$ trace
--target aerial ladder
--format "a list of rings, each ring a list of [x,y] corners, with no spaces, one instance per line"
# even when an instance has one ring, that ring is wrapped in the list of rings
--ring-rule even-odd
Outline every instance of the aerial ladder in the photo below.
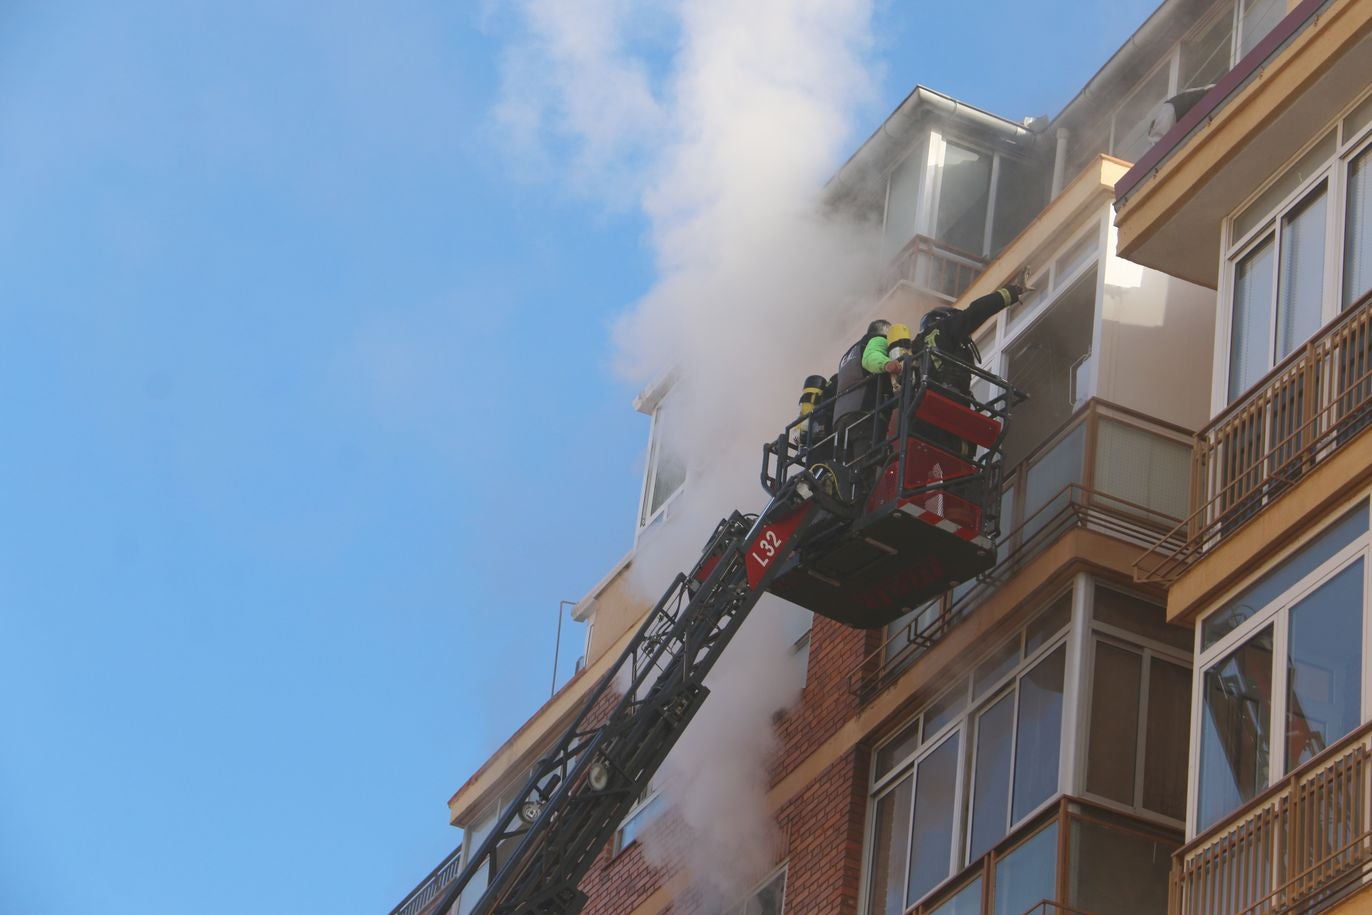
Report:
[[[576,915],[588,901],[578,885],[706,699],[705,679],[759,598],[770,592],[854,628],[874,628],[994,566],[998,523],[1000,459],[1009,413],[1025,396],[1001,378],[943,352],[903,354],[900,374],[869,377],[871,407],[859,416],[832,417],[837,391],[818,392],[824,379],[808,380],[799,417],[763,448],[762,484],[772,498],[757,515],[734,512],[720,521],[691,571],[678,574],[615,663],[590,692],[571,725],[535,765],[525,782],[431,911],[444,915],[465,892],[460,915]],[[951,389],[930,377],[933,359],[961,366],[973,380],[971,391]],[[903,328],[897,325],[890,335],[894,353]]]

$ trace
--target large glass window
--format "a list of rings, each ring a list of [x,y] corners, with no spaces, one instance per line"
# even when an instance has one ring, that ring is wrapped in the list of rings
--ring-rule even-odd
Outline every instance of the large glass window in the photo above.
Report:
[[[672,438],[676,432],[670,420],[671,413],[670,394],[659,403],[653,414],[649,453],[639,520],[640,527],[646,526],[657,519],[668,501],[686,480],[686,465],[681,456],[680,445]]]
[[[1194,688],[1199,691],[1201,724],[1197,749],[1194,831],[1201,831],[1235,811],[1285,774],[1311,759],[1363,722],[1362,689],[1367,674],[1363,654],[1367,609],[1364,583],[1370,541],[1367,503],[1361,502],[1237,595],[1200,620],[1203,650],[1197,666],[1203,671]]]
[[[1289,616],[1286,729],[1288,770],[1312,758],[1336,740],[1352,731],[1361,721],[1363,562],[1360,558],[1292,607]]]
[[[1271,365],[1272,332],[1271,325],[1274,257],[1272,238],[1266,238],[1239,262],[1235,272],[1233,299],[1233,315],[1230,341],[1228,397],[1232,401],[1258,381]]]
[[[907,775],[877,801],[873,824],[873,839],[869,882],[868,915],[899,915],[904,909],[905,876],[908,853],[912,776]]]
[[[945,147],[935,226],[935,238],[954,248],[977,255],[983,252],[992,170],[992,155],[948,142]]]
[[[1272,630],[1269,625],[1218,663],[1206,670],[1203,679],[1198,828],[1203,829],[1259,793],[1269,782],[1268,760],[1271,741]]]
[[[1372,287],[1372,192],[1369,188],[1369,174],[1372,170],[1372,148],[1358,155],[1350,164],[1348,178],[1345,223],[1342,307],[1347,307],[1355,302]]]
[[[1151,144],[1148,136],[1150,124],[1158,107],[1170,94],[1171,78],[1170,67],[1164,64],[1138,85],[1122,104],[1114,117],[1113,138],[1110,151],[1113,155],[1131,162],[1138,160]]]
[[[1042,900],[1056,898],[1055,880],[1057,856],[1057,826],[1056,821],[1009,852],[997,862],[994,875],[995,895],[993,911],[996,915],[1020,915]]]
[[[1066,647],[1060,647],[1030,670],[1020,681],[1019,702],[1019,719],[1016,741],[1014,786],[1012,808],[1014,821],[1025,817],[1056,792],[1058,783]]]
[[[957,778],[961,735],[955,732],[916,765],[914,810],[911,833],[909,877],[907,887],[907,901],[914,901],[926,894],[950,875],[955,819]]]
[[[1321,186],[1282,219],[1281,248],[1281,261],[1278,272],[1278,343],[1276,358],[1281,359],[1316,332],[1321,324],[1326,212],[1326,190]]]
[[[1233,13],[1231,8],[1214,18],[1181,42],[1177,91],[1211,85],[1229,70],[1232,52]]]
[[[728,915],[782,915],[787,871],[783,868],[765,881],[762,886],[755,890],[739,905],[729,910]]]
[[[1372,96],[1339,122],[1331,125],[1275,176],[1227,222],[1228,357],[1225,399],[1230,403],[1243,395],[1278,362],[1296,350],[1372,286],[1372,233],[1368,229],[1372,206],[1366,187],[1369,156],[1364,109],[1372,110]],[[1280,438],[1292,431],[1273,427],[1263,435]]]
[[[885,257],[892,257],[904,247],[917,232],[917,209],[923,173],[923,164],[927,155],[925,142],[920,142],[896,167],[891,173],[888,184],[883,241]]]
[[[1247,55],[1272,30],[1285,14],[1286,10],[1285,0],[1240,0],[1240,45],[1238,55],[1239,59]]]
[[[979,716],[976,731],[976,756],[974,768],[971,837],[967,860],[975,860],[988,851],[1006,835],[1008,818],[1013,717],[1013,694],[1007,694]]]

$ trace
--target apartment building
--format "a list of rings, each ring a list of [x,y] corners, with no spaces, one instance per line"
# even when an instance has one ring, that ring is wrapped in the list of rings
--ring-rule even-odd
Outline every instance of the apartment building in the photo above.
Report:
[[[1371,0],[1168,0],[1054,118],[1027,121],[995,115],[922,86],[915,89],[831,179],[828,204],[880,225],[886,271],[872,282],[882,315],[913,324],[933,305],[966,303],[1030,266],[1037,291],[984,327],[977,342],[986,366],[1029,393],[1006,443],[998,565],[879,631],[854,631],[823,618],[788,637],[807,658],[802,699],[776,723],[780,742],[766,799],[783,836],[772,871],[730,911],[769,913],[1223,913],[1356,903],[1372,847],[1367,597],[1372,438],[1359,435],[1372,408],[1372,246],[1365,179],[1372,114]],[[542,751],[562,732],[650,609],[628,583],[632,552],[577,604],[574,614],[589,623],[585,668],[495,752],[449,801],[464,842],[397,906],[393,915],[422,915],[485,836]],[[646,793],[581,884],[594,913],[693,912],[680,898],[689,875],[646,861],[641,836],[674,827],[664,795]],[[639,531],[672,524],[675,501],[692,497],[689,478],[661,442],[672,417],[670,378],[635,402],[652,420]],[[467,913],[485,884],[478,876],[454,908]]]
[[[1168,619],[1195,628],[1185,845],[1178,854],[1172,889],[1172,912],[1363,910],[1372,903],[1361,890],[1372,850],[1367,803],[1372,786],[1369,756],[1368,496],[1372,481],[1372,438],[1363,435],[1371,390],[1372,228],[1372,4],[1361,2],[1289,3],[1285,15],[1117,184],[1120,251],[1135,262],[1214,289],[1215,352],[1209,390],[1210,414],[1194,445],[1191,512],[1186,523],[1138,562],[1139,579],[1166,586]]]

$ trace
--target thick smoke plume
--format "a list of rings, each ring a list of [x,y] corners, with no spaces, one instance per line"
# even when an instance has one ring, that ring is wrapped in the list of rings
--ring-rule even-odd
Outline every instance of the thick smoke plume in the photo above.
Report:
[[[755,512],[764,498],[757,484],[761,445],[794,416],[802,380],[810,373],[828,375],[864,320],[879,247],[870,229],[823,215],[821,189],[854,141],[850,113],[870,100],[872,89],[863,56],[868,52],[871,0],[694,0],[645,16],[619,0],[574,4],[531,0],[522,6],[527,34],[510,53],[502,120],[528,140],[566,147],[579,187],[619,205],[628,191],[649,218],[659,280],[615,327],[617,365],[626,378],[645,385],[673,373],[665,444],[690,468],[685,491],[671,506],[669,521],[643,533],[633,567],[646,600],[655,598],[677,570],[689,567],[715,523],[734,508]],[[661,780],[687,831],[661,830],[674,847],[650,851],[657,860],[684,860],[706,909],[735,901],[775,862],[777,832],[765,801],[776,711],[794,702],[804,675],[793,649],[798,608],[771,600],[760,605],[711,675],[712,695],[669,760]]]

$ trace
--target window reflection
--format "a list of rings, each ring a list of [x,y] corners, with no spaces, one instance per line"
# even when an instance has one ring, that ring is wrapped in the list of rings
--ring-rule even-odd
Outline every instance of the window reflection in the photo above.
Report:
[[[1203,829],[1253,797],[1267,786],[1269,779],[1268,763],[1273,645],[1270,624],[1235,651],[1204,673],[1198,828]]]
[[[995,866],[994,881],[995,895],[993,911],[996,915],[1019,915],[1042,900],[1056,898],[1055,877],[1057,870],[1057,824],[1054,822],[999,860]]]
[[[1065,647],[1059,647],[1021,678],[1019,694],[1019,724],[1017,732],[1013,802],[1013,820],[1018,821],[1056,792],[1058,782],[1064,672],[1065,666]]]
[[[1309,760],[1339,738],[1351,732],[1360,722],[1363,562],[1360,558],[1290,610],[1288,655],[1287,744],[1286,763],[1288,770]]]
[[[907,900],[913,903],[949,876],[953,833],[957,768],[960,733],[955,732],[936,749],[922,760],[916,768],[916,787]]]

